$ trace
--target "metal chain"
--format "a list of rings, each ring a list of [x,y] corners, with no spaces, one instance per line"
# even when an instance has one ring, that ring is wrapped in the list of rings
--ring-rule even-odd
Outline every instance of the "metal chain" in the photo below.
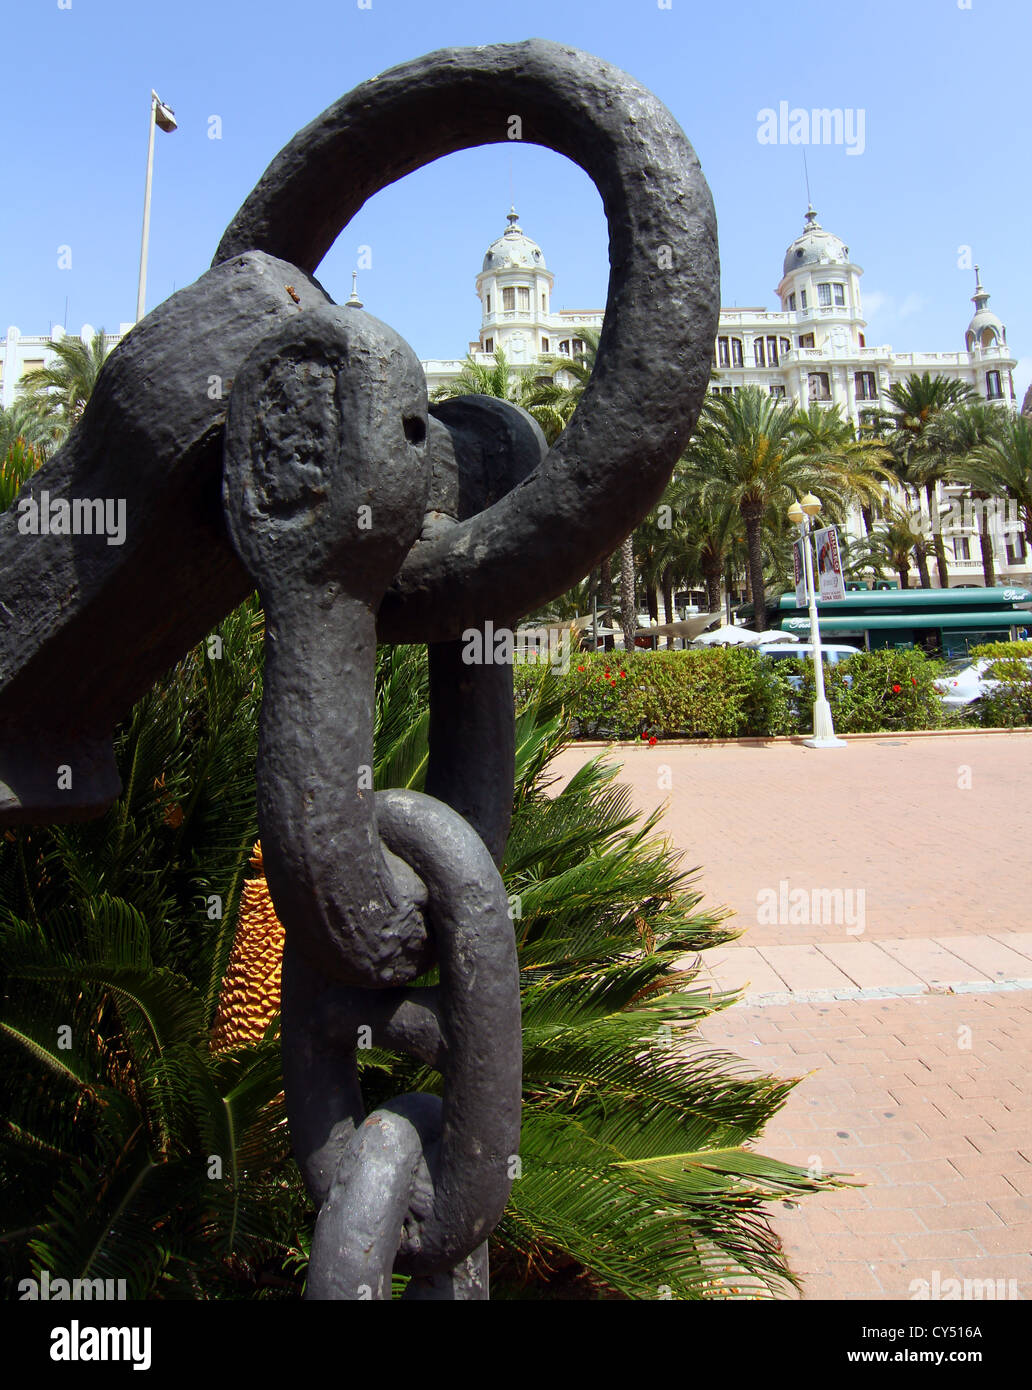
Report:
[[[233,543],[259,588],[266,611],[266,668],[258,771],[259,821],[269,888],[285,930],[282,1031],[285,1087],[294,1149],[318,1211],[308,1276],[308,1298],[349,1300],[390,1298],[392,1270],[412,1276],[405,1297],[456,1300],[488,1297],[487,1237],[504,1210],[516,1169],[521,1092],[520,999],[515,943],[505,890],[491,852],[466,819],[439,799],[409,791],[371,792],[376,608],[421,527],[430,487],[426,400],[419,364],[396,334],[362,313],[334,308],[305,315],[262,342],[246,361],[234,385],[226,433],[223,501]],[[443,1092],[400,1095],[365,1114],[356,1052],[371,1045],[415,1058],[440,1072]],[[467,710],[479,708],[478,728],[495,731],[512,723],[511,687],[494,681],[464,693]],[[498,849],[508,817],[497,813],[499,795],[511,800],[511,764],[507,785],[478,800]],[[444,649],[433,659],[432,693],[438,716],[442,689],[455,684],[454,652]],[[406,988],[432,965],[439,969],[439,985]],[[372,540],[355,529],[364,507],[372,522]],[[452,787],[436,758],[434,780]]]

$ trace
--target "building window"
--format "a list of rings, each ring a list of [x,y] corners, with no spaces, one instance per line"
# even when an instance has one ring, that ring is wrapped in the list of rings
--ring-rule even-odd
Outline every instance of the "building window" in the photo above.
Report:
[[[1001,375],[998,370],[986,372],[986,385],[987,397],[990,399],[997,399],[1002,398]]]
[[[764,367],[766,364],[763,338],[756,338],[754,341],[754,362],[757,367]]]
[[[775,367],[779,365],[778,344],[776,336],[771,336],[766,339],[768,366]]]
[[[968,537],[954,537],[953,544],[954,558],[959,561],[967,561],[971,559],[970,550],[970,545]]]
[[[23,376],[26,376],[34,372],[43,370],[45,364],[43,359],[25,359],[23,363]]]
[[[788,310],[794,312],[796,309],[796,295],[793,291],[788,298]]]
[[[858,400],[872,401],[878,398],[876,375],[872,372],[856,372],[854,376],[856,396]]]
[[[541,307],[542,313],[547,313],[547,296],[544,292],[541,295]]]
[[[491,297],[489,293],[486,297],[486,311],[489,315],[491,312]]]
[[[583,356],[585,353],[585,343],[580,338],[574,338],[572,341],[572,354],[576,357]]]
[[[541,350],[544,354],[550,352],[550,340],[546,337],[542,337],[541,342]]]
[[[842,307],[845,305],[845,288],[843,284],[835,283],[833,286],[834,300],[834,305]]]
[[[769,390],[770,395],[778,399],[783,399],[786,395],[786,389],[784,385],[773,384],[775,385],[770,385]]]
[[[805,289],[800,292],[800,302],[801,310],[805,311],[807,308],[807,293]]]
[[[797,344],[800,349],[811,348],[815,348],[815,341],[813,332],[805,335],[800,335],[797,340]]]
[[[1006,549],[1008,564],[1020,564],[1025,560],[1025,538],[1019,533],[1013,533],[1007,538]]]
[[[506,287],[502,289],[503,303],[503,312],[511,312],[515,310],[515,289],[512,287]]]
[[[818,304],[822,307],[830,307],[832,303],[832,286],[828,283],[819,283],[817,287],[818,291]]]
[[[732,365],[736,367],[744,367],[743,345],[742,340],[732,337],[731,341],[732,361]]]
[[[828,373],[814,372],[808,375],[808,396],[810,401],[827,401],[831,399]]]
[[[789,338],[785,337],[781,337],[779,341],[780,345],[780,351],[782,355],[786,354],[791,351],[791,343]]]
[[[493,353],[494,347],[493,338],[489,337],[485,339],[484,350],[487,353]]]
[[[722,367],[726,367],[730,366],[729,348],[729,341],[727,337],[718,337],[717,344],[717,357],[718,365]]]
[[[559,349],[560,353],[567,355],[570,353],[570,347],[569,340],[564,340],[560,342]]]
[[[865,336],[862,332],[858,335],[859,339],[859,346],[863,349],[866,345]]]
[[[529,312],[531,307],[530,295],[530,291],[529,287],[521,286],[517,288],[518,302],[518,308],[520,311]]]

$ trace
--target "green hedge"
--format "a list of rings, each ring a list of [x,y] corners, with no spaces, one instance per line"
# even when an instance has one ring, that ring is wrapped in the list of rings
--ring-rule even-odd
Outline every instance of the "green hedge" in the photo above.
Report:
[[[610,739],[767,737],[811,732],[814,695],[813,662],[805,658],[769,662],[752,649],[720,649],[573,655],[569,672],[559,677],[575,737]],[[915,730],[964,726],[964,715],[946,709],[932,681],[943,672],[942,664],[915,650],[860,652],[843,667],[826,668],[826,691],[837,731],[844,733]],[[1032,723],[1032,680],[1010,684],[991,712],[1002,723]],[[536,666],[516,666],[517,700],[536,679]]]
[[[942,671],[942,663],[928,659],[920,649],[860,651],[844,665],[825,669],[825,685],[836,733],[921,730],[962,725],[962,718],[945,707],[933,681]],[[812,660],[791,660],[787,663],[802,674],[803,682],[798,698],[800,725],[807,732],[812,731],[812,704],[815,696]]]
[[[618,739],[676,737],[720,738],[791,733],[796,727],[789,686],[770,663],[759,660],[754,652],[737,649],[695,649],[685,651],[573,654],[569,672],[564,676],[566,705],[574,721],[575,737]],[[535,666],[516,666],[517,700],[536,677]]]

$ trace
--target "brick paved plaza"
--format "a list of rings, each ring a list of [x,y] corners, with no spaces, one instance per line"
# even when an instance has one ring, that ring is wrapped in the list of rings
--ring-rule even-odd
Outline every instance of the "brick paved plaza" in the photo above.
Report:
[[[744,1000],[706,1022],[704,1036],[762,1071],[805,1077],[756,1147],[788,1162],[858,1175],[865,1185],[774,1208],[773,1218],[807,1298],[911,1298],[950,1279],[993,1280],[993,1297],[1032,1297],[1032,925],[1028,918],[1032,769],[1032,733],[854,738],[844,750],[813,751],[793,742],[624,746],[609,749],[642,811],[666,804],[662,828],[700,873],[706,905],[733,908],[742,940],[706,955],[703,975],[718,988],[744,990]],[[564,752],[555,769],[566,776],[600,748],[577,745]]]

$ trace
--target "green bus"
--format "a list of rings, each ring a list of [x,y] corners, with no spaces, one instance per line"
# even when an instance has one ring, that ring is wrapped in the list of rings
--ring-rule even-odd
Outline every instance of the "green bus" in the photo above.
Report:
[[[851,590],[839,601],[817,601],[821,639],[869,650],[918,648],[945,657],[966,655],[972,646],[990,641],[1011,640],[1032,634],[1032,590],[1002,585],[994,588],[902,589]],[[806,606],[799,607],[794,592],[787,592],[768,609],[768,627],[784,630],[805,641],[810,635],[810,622]]]

